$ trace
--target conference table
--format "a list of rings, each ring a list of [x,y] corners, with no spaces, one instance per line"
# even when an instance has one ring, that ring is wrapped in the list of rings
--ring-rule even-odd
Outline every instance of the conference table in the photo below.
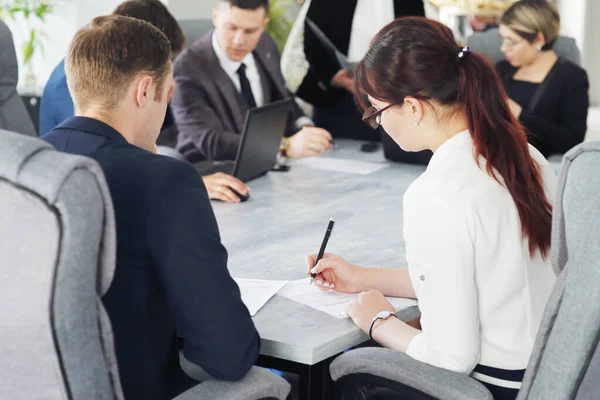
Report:
[[[387,168],[365,175],[355,173],[321,170],[293,164],[288,172],[271,172],[250,182],[251,196],[249,200],[241,204],[212,203],[219,226],[222,240],[229,253],[228,267],[233,277],[275,280],[294,280],[306,277],[305,256],[318,251],[330,217],[336,221],[326,252],[335,253],[358,265],[400,268],[406,267],[405,250],[402,231],[402,206],[403,194],[411,183],[425,170],[425,166],[386,162],[382,150],[370,153],[360,152],[361,141],[337,140],[334,149],[323,156],[329,158],[387,164]],[[369,339],[349,318],[339,319],[317,310],[276,295],[252,317],[263,341],[258,365],[298,374],[301,399],[328,399],[332,397],[329,365],[334,358],[347,349],[362,344]],[[400,311],[399,318],[408,321],[418,317],[420,312],[416,306]]]

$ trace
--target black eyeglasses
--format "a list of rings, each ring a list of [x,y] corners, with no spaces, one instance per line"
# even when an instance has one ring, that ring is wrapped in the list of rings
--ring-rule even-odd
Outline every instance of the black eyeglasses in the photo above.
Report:
[[[374,105],[366,109],[363,114],[362,121],[368,124],[371,128],[376,129],[380,126],[381,122],[381,114],[386,110],[395,104],[389,104],[389,105],[379,110],[376,109]]]

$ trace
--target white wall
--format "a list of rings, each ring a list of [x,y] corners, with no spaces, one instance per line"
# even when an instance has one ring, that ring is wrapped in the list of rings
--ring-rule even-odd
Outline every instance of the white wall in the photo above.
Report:
[[[585,40],[585,26],[584,22],[586,17],[586,4],[587,0],[560,0],[556,2],[556,4],[559,10],[561,17],[561,34],[575,38],[578,46],[582,50]]]
[[[35,91],[40,94],[50,74],[55,67],[64,57],[69,44],[76,31],[97,16],[110,14],[122,0],[57,0],[55,4],[55,8],[52,14],[48,16],[45,25],[37,24],[47,36],[41,40],[43,48],[42,52],[36,49],[31,62],[33,71],[37,79],[37,87]],[[22,65],[22,45],[28,33],[23,20],[6,21],[13,34],[19,65]],[[20,68],[20,76],[19,85],[21,92],[24,84],[24,76],[26,72],[24,68]]]
[[[584,67],[587,71],[590,82],[590,100],[593,105],[600,106],[600,44],[597,39],[600,38],[600,1],[596,0],[587,0],[586,15],[584,34],[583,61]]]
[[[597,41],[600,35],[600,1],[596,0],[560,0],[556,2],[561,14],[561,26],[563,34],[575,38],[582,53],[583,66],[587,71],[590,82],[590,99],[592,104],[597,106],[600,105],[600,46]]]
[[[212,9],[214,8],[218,1],[219,0],[161,0],[168,5],[171,12],[177,19],[207,19],[211,18]]]

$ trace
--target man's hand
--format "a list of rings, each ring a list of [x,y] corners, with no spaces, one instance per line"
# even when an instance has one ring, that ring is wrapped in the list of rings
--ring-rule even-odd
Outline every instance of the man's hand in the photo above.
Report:
[[[290,158],[295,158],[311,156],[316,156],[327,150],[332,149],[332,138],[329,132],[321,128],[313,127],[304,127],[289,139],[289,148],[286,155]]]
[[[214,174],[202,177],[208,193],[209,199],[216,199],[231,203],[240,203],[240,198],[230,189],[233,189],[242,195],[247,195],[250,189],[242,182],[232,176],[219,172]]]
[[[355,93],[354,79],[350,77],[348,73],[345,69],[342,69],[336,73],[332,79],[331,82],[332,85],[346,90],[351,93]]]

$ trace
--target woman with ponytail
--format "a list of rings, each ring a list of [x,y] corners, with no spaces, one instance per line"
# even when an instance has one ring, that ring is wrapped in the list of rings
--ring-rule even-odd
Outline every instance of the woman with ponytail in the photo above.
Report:
[[[479,55],[457,45],[450,30],[436,21],[414,17],[395,20],[378,33],[355,73],[358,93],[367,93],[370,107],[362,97],[358,99],[365,108],[364,120],[374,128],[380,126],[406,151],[432,150],[434,154],[426,170],[406,191],[403,204],[407,268],[364,268],[329,253],[314,267],[315,255],[308,256],[309,273],[316,273],[316,285],[321,289],[360,294],[357,301],[349,305],[349,314],[357,325],[383,346],[405,352],[417,360],[439,367],[471,375],[487,386],[496,399],[515,399],[528,363],[545,306],[555,282],[555,277],[549,262],[551,223],[551,195],[554,191],[555,176],[551,167],[540,153],[528,144],[524,129],[510,111],[505,92],[493,67]],[[421,312],[421,329],[416,329],[394,318],[394,310],[384,295],[418,299]]]

